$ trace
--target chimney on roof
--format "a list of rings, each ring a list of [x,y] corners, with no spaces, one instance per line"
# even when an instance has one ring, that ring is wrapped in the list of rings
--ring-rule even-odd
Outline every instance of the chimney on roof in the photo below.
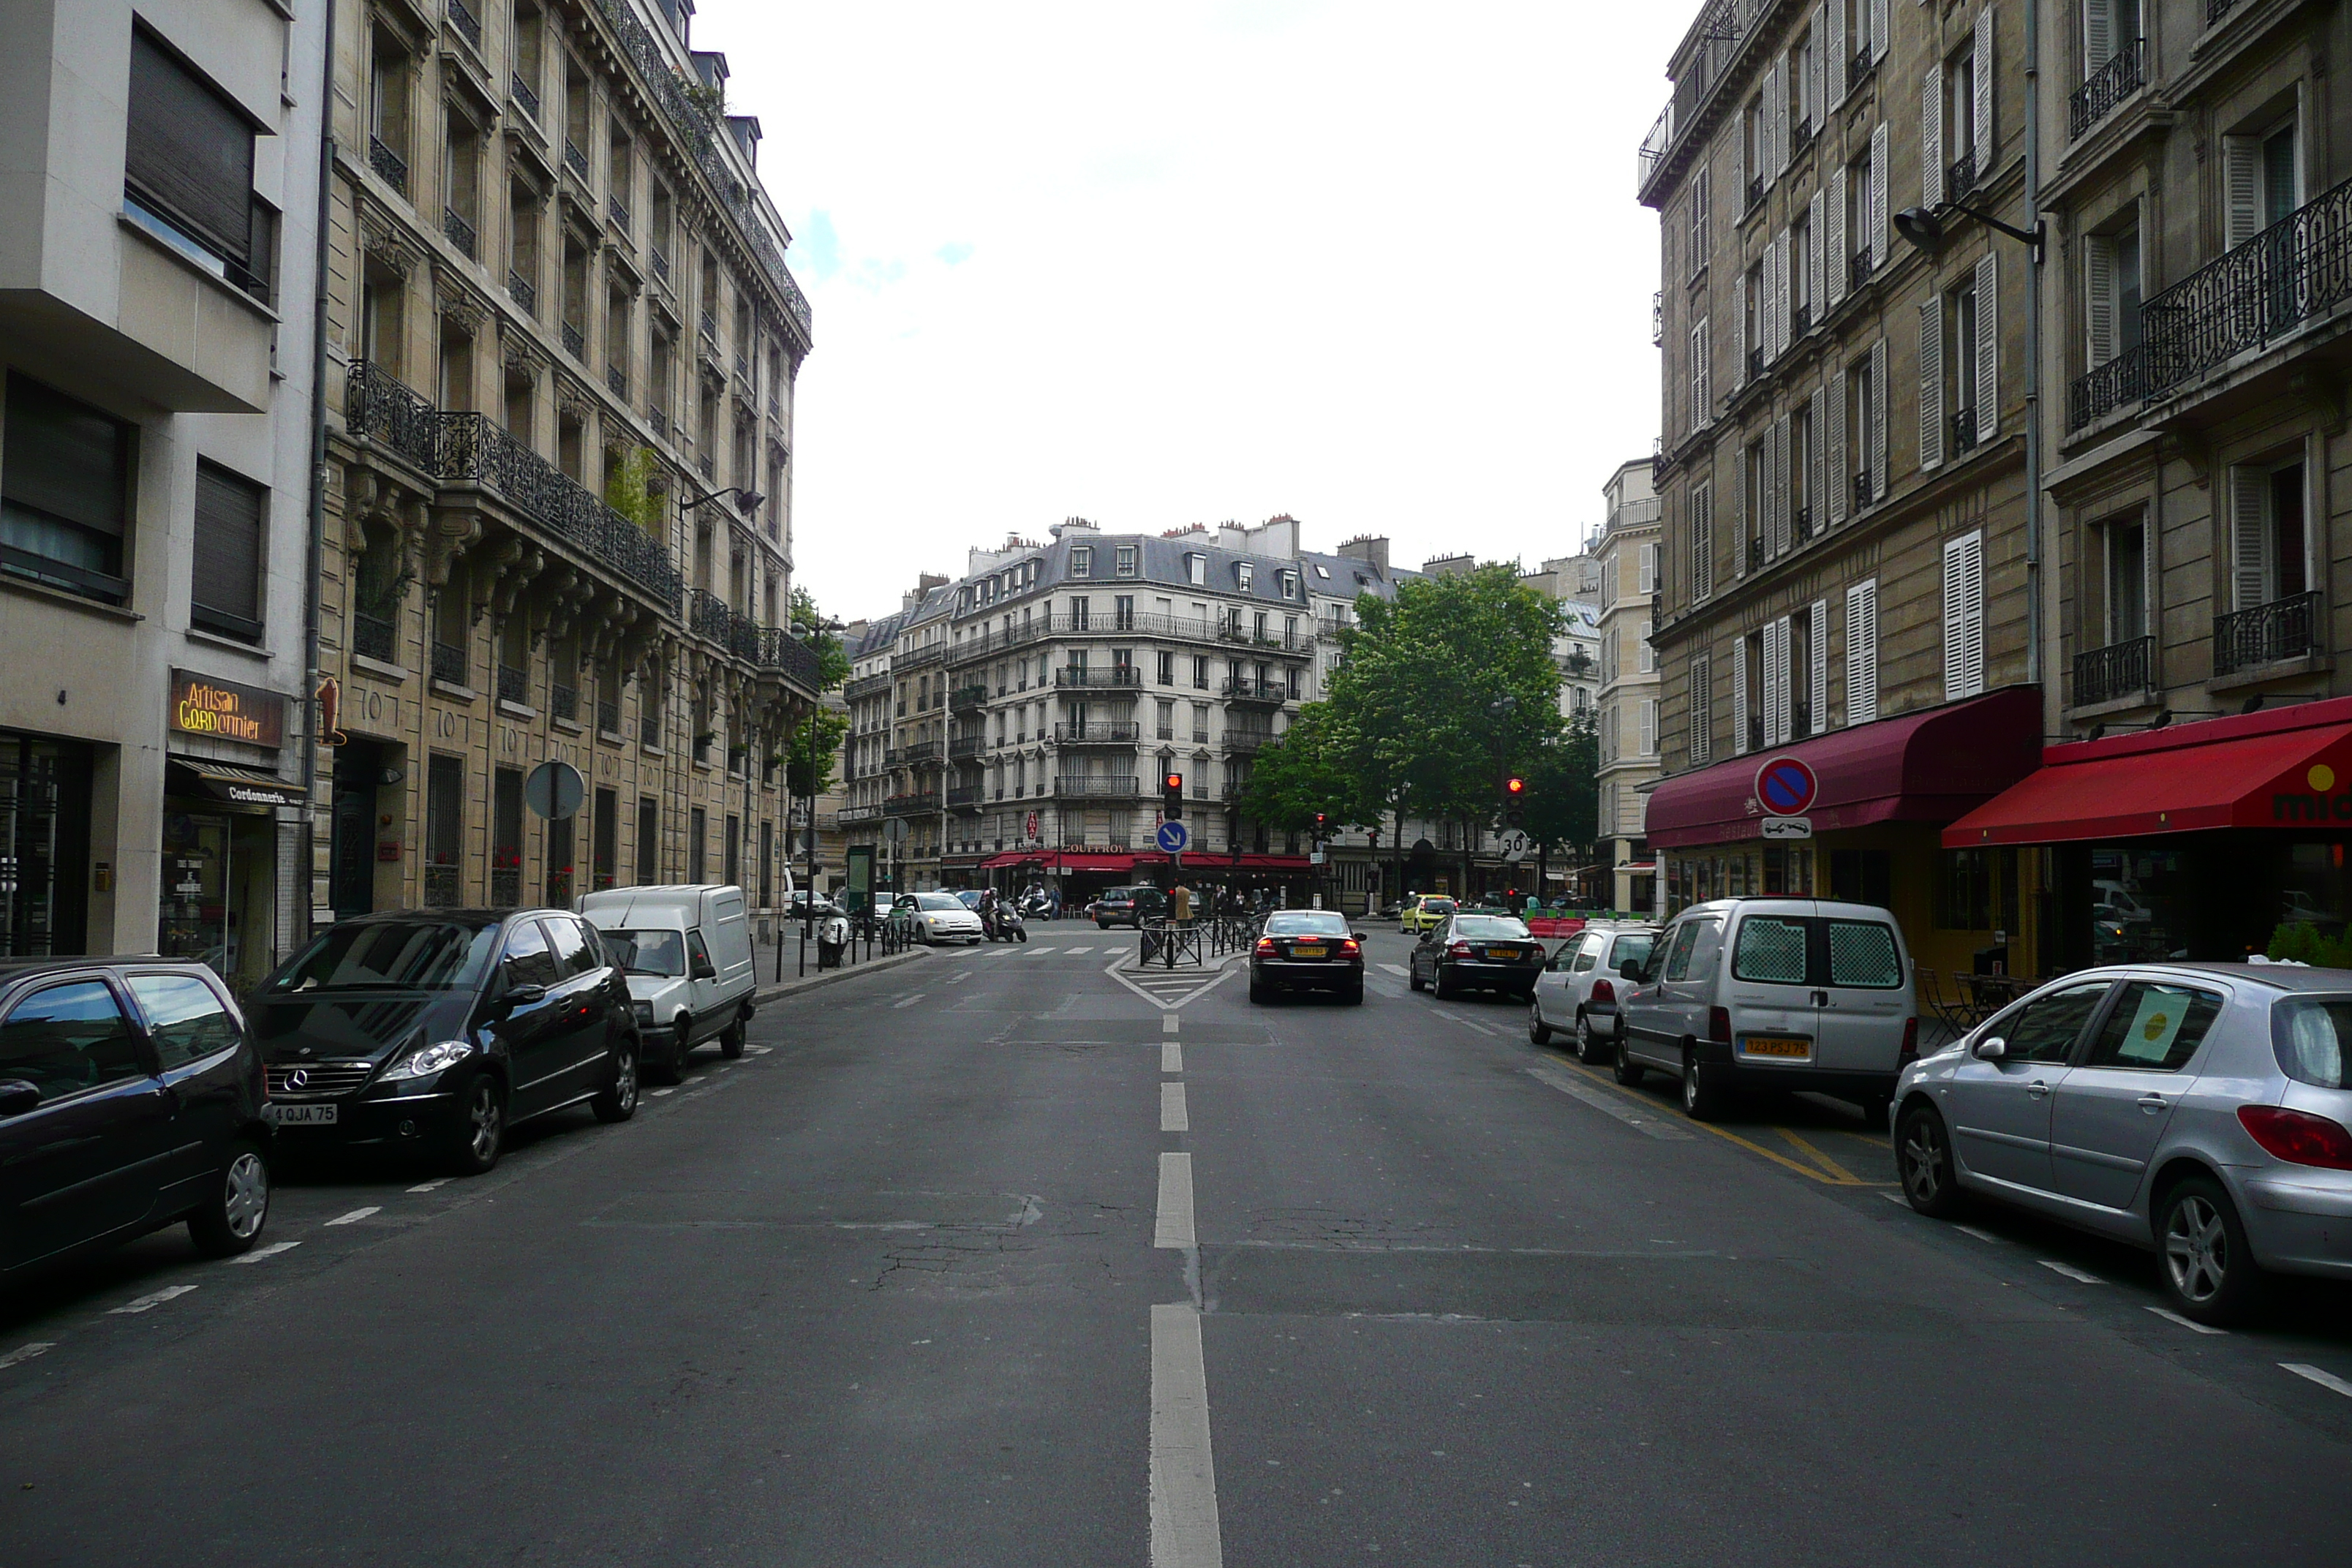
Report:
[[[1366,562],[1384,575],[1389,570],[1389,540],[1384,536],[1363,534],[1344,541],[1335,549],[1338,555]]]
[[[1425,562],[1422,569],[1425,574],[1434,576],[1447,576],[1465,574],[1475,568],[1475,556],[1465,554],[1433,558]]]

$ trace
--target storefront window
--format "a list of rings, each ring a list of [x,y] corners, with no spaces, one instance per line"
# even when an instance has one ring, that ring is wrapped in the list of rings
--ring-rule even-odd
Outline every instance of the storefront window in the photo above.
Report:
[[[84,952],[90,794],[89,748],[0,731],[0,956],[39,957]]]
[[[276,829],[268,815],[187,811],[167,802],[163,817],[157,947],[161,954],[203,962],[241,993],[259,981],[273,963]]]
[[[2090,853],[2094,962],[2099,963],[2140,962],[2188,957],[2191,925],[2190,889],[2183,850],[2095,845]]]

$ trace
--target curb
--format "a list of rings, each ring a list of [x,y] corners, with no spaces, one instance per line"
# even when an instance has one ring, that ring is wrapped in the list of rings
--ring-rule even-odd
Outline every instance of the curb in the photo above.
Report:
[[[930,956],[930,949],[919,947],[883,958],[871,960],[848,967],[812,973],[804,977],[756,988],[753,996],[754,1005],[762,1005],[823,986],[904,965]]]

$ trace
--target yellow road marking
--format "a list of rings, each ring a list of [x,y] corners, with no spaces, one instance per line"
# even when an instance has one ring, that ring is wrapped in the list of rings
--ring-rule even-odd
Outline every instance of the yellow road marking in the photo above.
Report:
[[[1895,1184],[1866,1181],[1844,1173],[1818,1150],[1811,1151],[1827,1165],[1842,1173],[1833,1177],[1787,1157],[1756,1142],[1708,1122],[1699,1121],[1685,1117],[1687,1125],[1713,1134],[1756,1153],[1796,1173],[1822,1184],[1883,1188]],[[1561,1064],[1599,1084],[1603,1084],[1622,1094],[1626,1093],[1622,1087],[1570,1059]],[[1811,1148],[1784,1129],[1775,1129],[1805,1147]]]
[[[1847,1183],[1857,1183],[1861,1180],[1829,1156],[1822,1150],[1789,1128],[1779,1128],[1781,1135],[1835,1175]]]

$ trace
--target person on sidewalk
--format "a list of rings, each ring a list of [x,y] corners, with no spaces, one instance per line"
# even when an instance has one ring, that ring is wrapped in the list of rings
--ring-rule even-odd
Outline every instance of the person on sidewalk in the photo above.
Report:
[[[1192,924],[1193,891],[1180,879],[1171,889],[1169,894],[1171,918],[1178,927],[1188,927]]]

